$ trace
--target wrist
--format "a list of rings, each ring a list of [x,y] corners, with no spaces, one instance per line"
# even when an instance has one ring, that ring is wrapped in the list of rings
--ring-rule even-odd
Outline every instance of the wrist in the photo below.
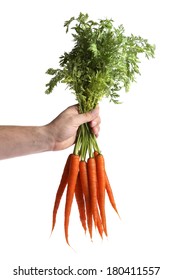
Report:
[[[40,136],[42,140],[41,141],[43,145],[43,147],[45,150],[46,151],[52,151],[54,150],[55,142],[55,138],[51,131],[49,127],[49,125],[45,125],[40,127],[39,126]]]

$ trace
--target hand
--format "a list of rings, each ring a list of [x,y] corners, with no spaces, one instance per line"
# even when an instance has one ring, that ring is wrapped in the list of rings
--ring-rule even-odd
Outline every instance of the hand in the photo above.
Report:
[[[100,120],[99,113],[99,107],[85,114],[78,114],[78,105],[74,105],[69,107],[53,120],[49,124],[41,126],[18,126],[8,125],[0,126],[0,160],[9,158],[14,157],[32,154],[39,153],[47,151],[55,151],[64,149],[69,147],[74,144],[76,138],[76,134],[79,126],[84,123],[88,122],[94,134],[98,137]]]
[[[98,137],[100,128],[100,122],[101,122],[99,114],[99,107],[98,107],[91,111],[87,113],[83,114],[79,114],[77,105],[74,105],[69,107],[65,110],[59,115],[50,123],[46,126],[48,130],[49,135],[53,136],[54,142],[52,150],[54,151],[58,150],[62,150],[69,147],[74,144],[76,138],[76,134],[79,126],[84,123],[88,122],[92,130],[96,137]]]

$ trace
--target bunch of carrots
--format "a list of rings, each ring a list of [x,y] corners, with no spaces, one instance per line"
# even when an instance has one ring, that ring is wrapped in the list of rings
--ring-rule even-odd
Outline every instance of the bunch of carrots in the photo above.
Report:
[[[140,74],[139,67],[140,60],[138,55],[144,53],[147,58],[154,57],[155,46],[150,44],[147,39],[134,35],[126,36],[124,26],[120,25],[116,28],[112,19],[105,19],[97,21],[91,20],[87,14],[80,13],[77,18],[73,17],[63,23],[67,33],[70,29],[73,31],[72,36],[74,42],[74,46],[70,52],[64,52],[59,61],[60,68],[49,68],[46,73],[52,77],[46,85],[46,94],[50,94],[58,83],[65,83],[74,94],[79,105],[79,113],[84,113],[94,109],[97,105],[104,97],[109,98],[111,102],[119,103],[119,91],[124,88],[128,92],[131,84],[136,81],[136,74]],[[69,221],[73,199],[75,195],[78,206],[81,223],[86,232],[87,228],[92,239],[92,233],[93,225],[98,229],[100,236],[107,235],[106,217],[105,210],[105,193],[107,193],[111,204],[117,213],[118,213],[112,191],[105,168],[104,158],[99,148],[95,137],[90,130],[88,124],[84,124],[79,127],[76,142],[73,153],[68,157],[56,196],[53,213],[53,217],[52,232],[55,225],[57,212],[63,193],[67,187],[65,210],[65,220],[64,224],[65,230],[65,237],[68,244],[68,233]]]
[[[86,233],[87,229],[92,240],[92,236],[93,224],[97,228],[99,233],[102,238],[104,232],[107,237],[106,213],[105,212],[105,193],[107,193],[111,204],[119,216],[113,194],[105,168],[105,163],[103,155],[94,150],[93,156],[89,157],[87,161],[80,159],[80,156],[73,153],[68,156],[63,172],[62,176],[57,192],[55,200],[53,212],[52,232],[54,228],[56,221],[56,216],[60,203],[63,193],[67,187],[66,196],[65,212],[64,217],[65,217],[64,224],[65,236],[67,244],[69,244],[68,234],[69,222],[72,204],[74,197],[75,196],[78,207],[80,219],[83,228]]]

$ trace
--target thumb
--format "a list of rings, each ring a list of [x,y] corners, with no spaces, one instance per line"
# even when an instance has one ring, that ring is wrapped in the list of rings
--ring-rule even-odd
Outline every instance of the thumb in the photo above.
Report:
[[[97,106],[96,108],[88,112],[82,114],[78,114],[78,125],[82,125],[81,124],[89,122],[96,118],[99,114],[99,107]]]

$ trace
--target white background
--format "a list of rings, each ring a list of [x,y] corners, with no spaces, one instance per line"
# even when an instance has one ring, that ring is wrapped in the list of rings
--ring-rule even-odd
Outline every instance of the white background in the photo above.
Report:
[[[102,121],[100,135],[98,141],[105,158],[107,171],[112,185],[117,204],[122,220],[120,221],[107,201],[106,207],[109,238],[102,241],[95,233],[93,242],[82,232],[75,203],[72,209],[69,231],[72,249],[65,244],[63,225],[64,197],[58,214],[56,228],[50,239],[50,233],[52,214],[52,209],[58,184],[67,155],[71,152],[72,148],[56,153],[51,152],[6,160],[0,161],[0,279],[26,279],[26,276],[17,277],[13,276],[13,269],[19,266],[26,268],[34,267],[43,268],[50,268],[54,267],[65,268],[69,265],[74,268],[95,268],[104,271],[92,279],[116,279],[115,276],[108,276],[106,268],[110,266],[142,266],[161,266],[159,276],[144,276],[140,279],[171,279],[172,275],[173,242],[172,217],[173,212],[172,199],[172,193],[173,181],[172,177],[173,155],[172,145],[173,141],[172,126],[173,115],[172,106],[172,67],[173,63],[172,46],[172,22],[171,1],[141,1],[129,0],[84,1],[32,0],[28,1],[18,0],[0,0],[0,125],[8,124],[21,125],[42,125],[49,122],[68,106],[76,102],[74,96],[62,86],[57,87],[50,96],[44,95],[45,85],[49,78],[44,72],[50,67],[57,67],[60,55],[72,48],[71,36],[65,34],[64,21],[73,16],[78,16],[79,12],[87,12],[92,19],[106,18],[113,18],[116,24],[123,24],[128,34],[140,35],[156,45],[156,58],[149,60],[142,60],[141,67],[141,74],[128,94],[121,93],[121,105],[110,104],[106,99],[100,103],[100,113]],[[59,276],[31,276],[27,279],[55,279]],[[138,279],[139,276],[126,276],[117,276],[117,279]],[[89,279],[89,276],[82,276],[82,279]]]

